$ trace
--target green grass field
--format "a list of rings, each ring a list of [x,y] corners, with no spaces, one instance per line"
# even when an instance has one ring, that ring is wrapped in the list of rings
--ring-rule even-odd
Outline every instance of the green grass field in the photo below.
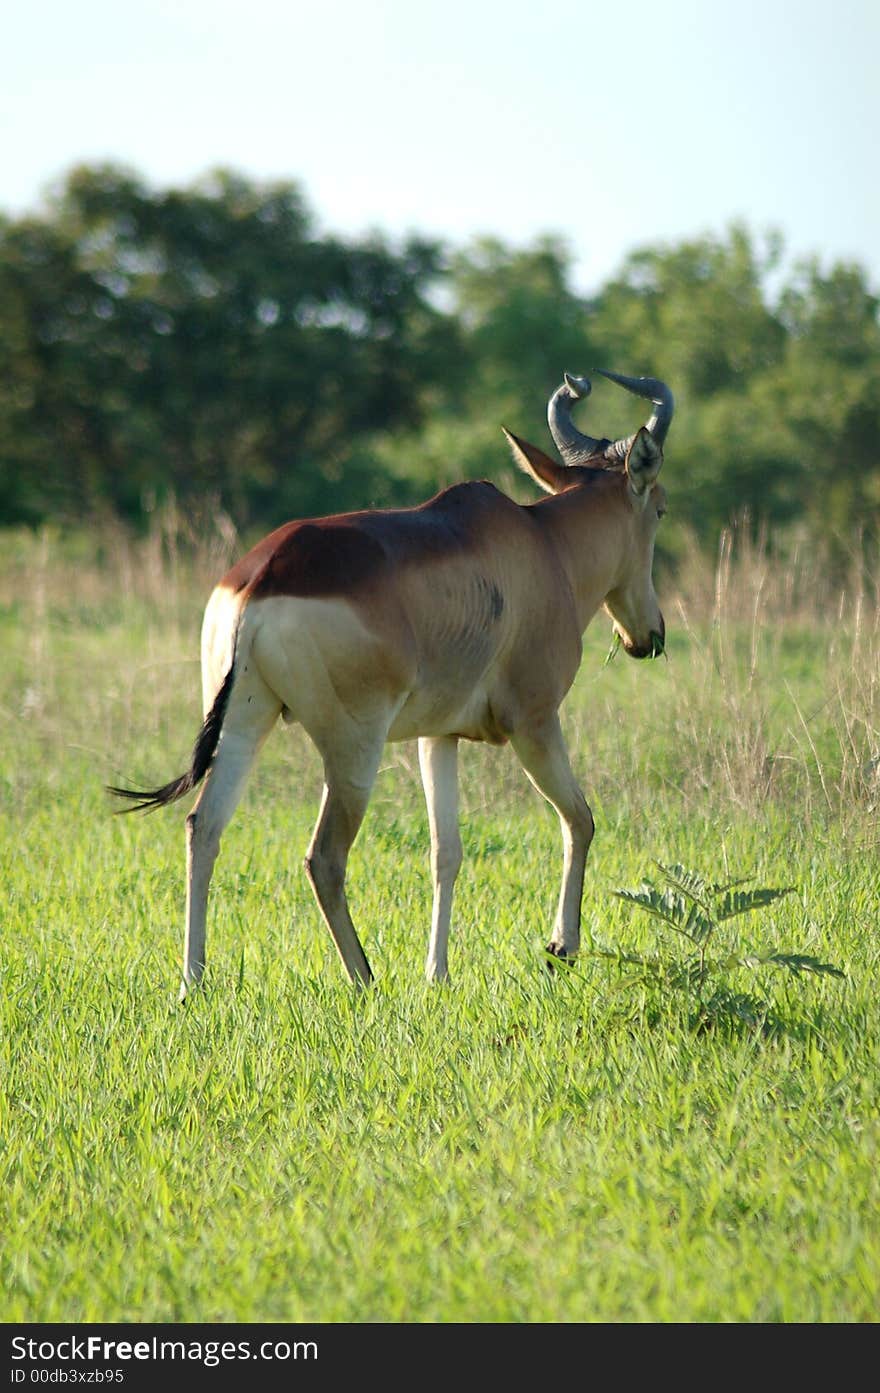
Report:
[[[465,746],[461,758],[464,862],[456,896],[449,987],[422,981],[430,911],[427,835],[414,747],[390,747],[349,871],[352,908],[378,981],[366,995],[349,987],[301,868],[320,794],[320,765],[299,731],[280,728],[269,742],[223,844],[210,903],[207,988],[182,1009],[176,1002],[183,913],[183,805],[146,818],[113,816],[105,782],[165,780],[184,768],[200,719],[197,653],[201,607],[223,562],[221,539],[190,562],[161,531],[147,541],[6,537],[0,567],[0,846],[3,985],[0,1018],[0,1318],[15,1321],[874,1322],[880,1311],[880,1009],[877,992],[880,909],[880,608],[863,577],[837,587],[808,564],[783,566],[758,549],[723,550],[715,571],[692,561],[673,583],[658,581],[669,633],[669,662],[604,664],[610,625],[601,615],[588,633],[583,668],[563,711],[574,760],[598,824],[584,894],[584,945],[638,952],[658,942],[652,922],[612,896],[667,862],[796,892],[736,923],[737,943],[808,953],[844,968],[845,980],[731,972],[730,987],[768,997],[776,1027],[761,1030],[733,1020],[695,1029],[685,995],[657,993],[620,960],[585,953],[571,970],[548,974],[542,959],[562,867],[557,824],[506,752]]]

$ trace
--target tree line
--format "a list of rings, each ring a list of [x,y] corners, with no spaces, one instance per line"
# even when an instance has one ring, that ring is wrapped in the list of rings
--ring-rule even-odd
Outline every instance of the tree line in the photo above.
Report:
[[[457,249],[424,237],[343,239],[320,231],[296,183],[261,184],[222,170],[186,188],[154,190],[129,169],[105,166],[74,168],[38,213],[0,220],[0,525],[81,522],[107,514],[141,527],[164,500],[223,508],[242,529],[348,508],[418,502],[453,478],[502,477],[509,468],[500,423],[550,449],[543,411],[564,370],[586,374],[594,365],[661,377],[672,386],[678,405],[667,447],[676,516],[707,543],[745,510],[754,520],[819,537],[875,528],[880,511],[880,303],[860,265],[805,262],[785,270],[782,240],[735,224],[722,234],[633,251],[594,296],[575,293],[567,248],[549,236],[521,249],[488,238]],[[623,435],[640,423],[643,405],[604,385],[575,419],[591,434]]]

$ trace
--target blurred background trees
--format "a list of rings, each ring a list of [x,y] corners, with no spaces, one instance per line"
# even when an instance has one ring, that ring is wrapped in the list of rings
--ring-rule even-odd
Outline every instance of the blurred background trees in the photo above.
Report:
[[[504,478],[510,470],[500,423],[549,447],[544,411],[563,370],[586,373],[595,365],[664,377],[676,393],[677,413],[668,447],[675,517],[709,547],[736,517],[844,544],[854,525],[875,532],[880,509],[880,325],[877,299],[859,265],[800,265],[785,273],[779,237],[754,238],[744,226],[675,246],[641,248],[624,259],[619,274],[589,300],[574,292],[567,248],[550,237],[518,250],[488,238],[454,250],[427,239],[345,241],[319,232],[295,183],[267,186],[221,171],[186,189],[152,190],[129,170],[110,166],[75,169],[39,214],[0,221],[0,525],[86,522],[105,515],[141,527],[164,501],[221,508],[240,529],[267,528],[293,516],[419,500],[456,477]],[[640,403],[599,384],[580,421],[591,433],[622,435],[642,420]]]

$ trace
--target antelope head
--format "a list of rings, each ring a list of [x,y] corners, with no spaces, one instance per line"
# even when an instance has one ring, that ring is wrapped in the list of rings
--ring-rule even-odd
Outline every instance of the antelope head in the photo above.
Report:
[[[621,550],[619,571],[603,602],[613,622],[615,634],[630,657],[639,658],[660,656],[665,646],[665,625],[654,588],[652,571],[655,539],[659,521],[666,510],[666,495],[657,479],[663,462],[663,445],[673,416],[674,402],[670,388],[655,378],[633,377],[597,369],[593,370],[636,395],[651,400],[654,409],[647,423],[632,435],[615,440],[595,438],[576,429],[571,419],[572,406],[590,396],[591,384],[587,378],[565,374],[563,383],[552,396],[548,405],[548,426],[567,470],[598,469],[615,472],[620,480],[618,491],[626,522],[626,544]]]

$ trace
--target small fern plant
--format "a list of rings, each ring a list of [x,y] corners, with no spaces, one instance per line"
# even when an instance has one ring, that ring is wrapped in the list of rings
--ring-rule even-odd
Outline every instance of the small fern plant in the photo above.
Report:
[[[643,954],[593,947],[593,952],[637,969],[627,980],[687,993],[691,1000],[693,1022],[702,1027],[727,1016],[753,1026],[768,1024],[771,1013],[770,1004],[761,997],[732,988],[728,975],[736,969],[778,969],[800,978],[805,974],[829,975],[840,978],[845,975],[838,967],[803,953],[790,953],[774,950],[744,951],[731,941],[731,934],[721,929],[733,919],[764,907],[795,890],[795,886],[746,888],[753,877],[717,884],[678,864],[669,866],[656,862],[662,883],[658,886],[646,880],[636,889],[618,889],[612,892],[620,900],[647,913],[681,941],[681,954],[662,952]]]

